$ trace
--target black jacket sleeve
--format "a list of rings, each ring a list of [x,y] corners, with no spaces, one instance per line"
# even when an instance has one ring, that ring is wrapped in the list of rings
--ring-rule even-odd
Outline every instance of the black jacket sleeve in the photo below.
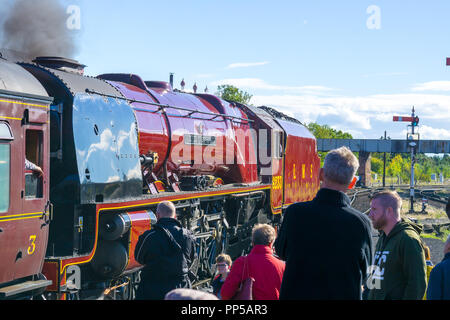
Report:
[[[161,255],[160,249],[161,247],[154,244],[154,241],[157,240],[157,234],[156,230],[152,229],[145,232],[140,236],[134,252],[135,260],[142,265],[145,265],[155,257]]]
[[[284,215],[281,227],[280,228],[276,239],[274,245],[276,255],[282,260],[286,261],[287,259],[288,247],[288,234],[289,218],[291,210],[290,211],[291,207],[290,208],[289,206]]]
[[[369,269],[373,263],[373,253],[372,230],[372,225],[369,219],[364,215],[364,232],[363,236],[364,240],[361,252],[360,265],[363,283],[366,283],[366,281],[369,276]]]

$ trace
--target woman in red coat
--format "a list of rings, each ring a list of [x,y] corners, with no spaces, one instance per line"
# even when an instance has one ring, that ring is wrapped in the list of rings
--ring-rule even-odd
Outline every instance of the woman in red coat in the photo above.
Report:
[[[252,293],[253,295],[253,300],[278,300],[283,275],[285,267],[285,263],[274,256],[272,246],[276,236],[274,228],[266,224],[259,224],[254,227],[252,231],[252,243],[253,247],[250,253],[245,257],[239,257],[233,264],[230,272],[221,290],[221,296],[223,300],[229,300],[234,296],[241,282],[251,276],[254,280]]]

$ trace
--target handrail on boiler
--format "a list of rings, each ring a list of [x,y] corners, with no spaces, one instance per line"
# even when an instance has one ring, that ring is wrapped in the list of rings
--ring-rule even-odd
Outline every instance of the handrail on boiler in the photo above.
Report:
[[[182,115],[182,117],[189,117],[195,119],[199,119],[203,120],[212,121],[218,117],[221,116],[225,118],[229,118],[231,121],[238,120],[250,122],[254,122],[253,120],[235,116],[230,115],[220,114],[188,109],[186,108],[172,106],[168,105],[164,105],[157,103],[150,102],[122,97],[115,96],[103,93],[97,92],[89,89],[85,89],[86,93],[99,95],[107,97],[120,99],[125,100],[131,103],[140,103],[159,107],[157,111],[152,111],[144,109],[141,109],[133,107],[135,110],[148,112],[152,113],[156,113],[161,111],[167,108],[189,112],[190,113],[186,115]],[[190,117],[195,113],[214,116],[209,119],[198,118]],[[178,116],[176,115],[168,115],[171,116]]]

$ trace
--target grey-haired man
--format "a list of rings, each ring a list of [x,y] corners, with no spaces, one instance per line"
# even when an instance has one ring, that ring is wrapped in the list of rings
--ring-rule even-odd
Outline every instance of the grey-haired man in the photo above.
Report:
[[[362,298],[362,286],[366,279],[369,267],[372,263],[372,240],[371,236],[372,228],[370,220],[364,215],[350,206],[350,199],[345,193],[350,185],[359,166],[358,160],[348,148],[342,147],[328,153],[319,174],[322,183],[319,191],[313,201],[293,204],[286,210],[275,246],[276,252],[280,258],[287,261],[280,292],[280,300],[358,300]]]

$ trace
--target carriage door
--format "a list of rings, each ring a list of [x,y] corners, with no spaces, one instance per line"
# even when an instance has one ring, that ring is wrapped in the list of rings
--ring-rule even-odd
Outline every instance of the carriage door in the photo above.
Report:
[[[46,122],[45,124],[25,125],[23,127],[24,146],[22,164],[23,162],[23,174],[22,178],[23,184],[21,195],[23,206],[23,216],[20,233],[21,239],[20,245],[21,249],[16,263],[18,272],[25,276],[31,274],[36,274],[41,272],[42,264],[46,251],[46,247],[48,239],[48,230],[49,216],[45,214],[49,212],[49,193],[48,189],[49,169],[49,164],[48,135],[48,130]],[[43,170],[42,176],[36,171],[25,168],[25,162],[26,160],[39,167]],[[16,278],[20,278],[20,275],[16,274]]]
[[[15,243],[16,225],[14,219],[16,215],[21,213],[21,204],[19,200],[19,194],[15,190],[19,190],[19,186],[15,187],[13,176],[17,173],[13,161],[15,160],[13,157],[15,149],[15,144],[13,131],[9,123],[0,120],[0,259],[0,283],[8,282],[14,280],[14,260],[17,252],[14,248]]]

